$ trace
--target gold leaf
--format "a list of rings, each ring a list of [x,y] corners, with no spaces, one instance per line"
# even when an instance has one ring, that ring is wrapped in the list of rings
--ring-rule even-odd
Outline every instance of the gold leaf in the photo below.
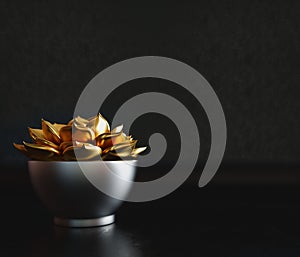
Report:
[[[60,131],[60,129],[65,126],[66,126],[66,124],[62,124],[54,123],[53,125],[59,133]]]
[[[49,122],[43,119],[42,120],[42,130],[45,138],[50,141],[56,144],[60,144],[60,138],[59,133],[55,127]]]
[[[37,144],[49,146],[54,148],[56,149],[60,148],[56,144],[46,139],[45,138],[42,130],[40,129],[35,129],[28,127],[29,133],[33,141]]]
[[[126,141],[127,139],[126,135],[124,133],[120,132],[118,133],[104,133],[99,136],[96,140],[96,144],[103,149],[110,147],[115,144],[118,144]]]
[[[97,157],[98,156],[100,160],[100,156],[102,152],[100,147],[95,146],[91,145],[82,144],[82,146],[70,146],[66,148],[63,152],[63,159],[67,161],[84,161],[93,159]]]
[[[42,145],[34,144],[23,142],[24,145],[26,150],[26,155],[31,158],[33,159],[40,160],[54,160],[59,159],[59,151],[51,147]]]
[[[95,133],[95,135],[96,137],[104,133],[106,133],[110,132],[110,127],[106,119],[99,113],[97,116],[90,119],[87,125],[88,127],[92,128]]]
[[[67,126],[63,126],[60,130],[59,135],[61,139],[63,142],[67,142],[72,141],[72,126],[70,125],[65,125]]]
[[[81,142],[87,142],[95,140],[95,134],[93,130],[91,128],[78,125],[75,123],[72,125],[75,127],[73,136],[73,140]]]
[[[112,134],[117,133],[119,133],[123,131],[123,125],[124,124],[120,125],[114,128],[111,132]]]
[[[120,153],[124,153],[126,152],[130,154],[135,145],[137,141],[135,140],[133,141],[128,141],[114,145],[110,147],[103,150],[104,155],[105,154],[108,153],[118,155]]]
[[[135,156],[141,153],[147,149],[147,147],[142,147],[138,148],[134,148],[131,153],[132,156]]]

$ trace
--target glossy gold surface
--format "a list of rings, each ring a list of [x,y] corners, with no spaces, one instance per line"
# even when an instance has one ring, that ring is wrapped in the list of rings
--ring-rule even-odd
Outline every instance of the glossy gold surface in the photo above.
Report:
[[[44,135],[46,139],[54,143],[59,144],[60,142],[60,138],[59,133],[55,126],[54,126],[49,122],[43,119],[42,120],[42,127],[43,135]]]
[[[121,158],[136,158],[138,154],[144,151],[147,147],[142,147],[136,148],[137,140],[134,140],[131,135],[126,135],[123,131],[123,125],[119,125],[110,131],[110,126],[106,119],[100,113],[97,115],[88,119],[78,116],[76,117],[65,124],[59,123],[52,123],[43,119],[42,120],[42,129],[28,128],[29,134],[33,142],[31,143],[23,142],[23,144],[13,144],[15,148],[33,160],[54,161],[77,161],[99,160],[101,156],[103,160],[118,160]]]
[[[49,146],[56,149],[60,148],[58,146],[58,145],[50,141],[45,138],[42,130],[40,129],[36,129],[28,128],[29,132],[30,135],[33,141],[37,144],[42,145]]]
[[[110,127],[108,123],[104,117],[99,113],[98,115],[90,120],[87,125],[88,126],[94,129],[95,135],[96,137],[104,133],[106,133],[110,132]]]
[[[59,132],[60,137],[63,142],[64,142],[72,141],[72,127],[71,125],[67,125],[66,127],[66,125],[62,127],[61,128]]]
[[[95,132],[89,127],[88,127],[74,123],[73,126],[74,126],[73,139],[74,140],[82,142],[88,142],[94,140],[95,140]]]
[[[101,148],[93,145],[88,145],[84,144],[81,146],[70,146],[65,149],[62,154],[63,159],[67,161],[76,161],[76,160],[80,161],[84,161],[93,159],[97,157],[99,161],[102,152]]]

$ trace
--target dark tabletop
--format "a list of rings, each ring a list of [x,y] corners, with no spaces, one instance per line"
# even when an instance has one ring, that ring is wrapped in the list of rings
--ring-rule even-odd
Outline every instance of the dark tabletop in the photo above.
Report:
[[[243,173],[248,179],[235,184],[228,183],[230,176],[222,180],[222,172],[207,187],[199,188],[190,181],[171,194],[159,200],[145,203],[125,203],[117,214],[117,219],[115,224],[102,227],[81,229],[77,228],[69,229],[52,225],[52,216],[42,205],[32,190],[26,170],[19,171],[19,179],[16,178],[14,171],[3,170],[1,180],[1,233],[0,256],[82,256],[86,257],[93,256],[110,257],[119,256],[123,257],[130,256],[154,257],[163,256],[208,256],[253,257],[257,256],[284,257],[300,256],[299,196],[300,189],[296,183],[264,184],[244,183],[251,180],[251,173]],[[235,174],[238,178],[238,170],[232,170]],[[284,178],[277,177],[278,181],[284,181]],[[228,174],[231,170],[223,171]]]

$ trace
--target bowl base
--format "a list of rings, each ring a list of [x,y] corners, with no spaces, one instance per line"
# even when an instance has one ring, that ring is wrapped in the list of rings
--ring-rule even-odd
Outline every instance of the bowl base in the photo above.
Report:
[[[98,218],[88,219],[65,219],[67,218],[54,217],[54,224],[59,226],[68,227],[92,227],[108,225],[115,222],[115,216],[114,214],[112,215],[106,216]]]

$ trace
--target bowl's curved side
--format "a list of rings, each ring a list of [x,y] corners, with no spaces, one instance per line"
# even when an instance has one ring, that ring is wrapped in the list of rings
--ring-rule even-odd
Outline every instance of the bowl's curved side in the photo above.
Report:
[[[55,216],[70,219],[85,219],[102,217],[113,214],[118,208],[122,202],[103,193],[96,188],[90,183],[81,170],[77,162],[56,162],[34,161],[29,161],[28,166],[31,179],[34,189],[44,204]],[[108,167],[101,161],[89,162],[92,172],[99,171],[99,179],[106,180],[109,185],[113,187],[122,194],[127,195],[131,189],[130,186],[126,187],[120,187],[117,180],[110,180],[104,171]],[[122,175],[126,180],[132,181],[135,177],[136,167],[120,160],[116,163],[110,165],[110,169],[120,174],[123,170],[127,172]]]

